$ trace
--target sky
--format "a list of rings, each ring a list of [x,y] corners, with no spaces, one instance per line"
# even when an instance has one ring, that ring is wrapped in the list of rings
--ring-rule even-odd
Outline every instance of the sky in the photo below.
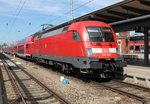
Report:
[[[70,0],[0,0],[0,44],[5,43],[10,44],[14,42],[22,39],[33,34],[34,33],[42,29],[41,25],[44,24],[50,24],[57,25],[65,22],[70,20]],[[89,13],[108,6],[116,3],[121,1],[123,0],[74,0],[74,18],[76,18]]]

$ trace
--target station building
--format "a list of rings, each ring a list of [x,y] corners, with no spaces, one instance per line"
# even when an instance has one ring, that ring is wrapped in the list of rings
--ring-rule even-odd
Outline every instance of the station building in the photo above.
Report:
[[[116,33],[118,45],[118,53],[121,54],[126,54],[130,53],[129,42],[130,44],[130,32],[118,32],[120,33]]]

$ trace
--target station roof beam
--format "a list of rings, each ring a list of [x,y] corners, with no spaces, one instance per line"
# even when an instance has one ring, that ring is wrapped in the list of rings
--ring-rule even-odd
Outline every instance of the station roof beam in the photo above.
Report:
[[[96,14],[95,13],[96,16],[106,19],[110,20],[110,22],[122,20],[123,18],[118,17],[114,16],[109,16],[111,15],[107,16],[109,15]]]
[[[121,17],[124,17],[124,19],[133,18],[131,17],[135,17],[137,16],[132,14],[119,12],[115,11],[109,10],[107,12],[114,15]]]
[[[90,15],[88,19],[86,20],[90,19],[88,20],[93,20],[102,21],[108,23],[111,21],[110,19],[102,17],[100,17],[96,15]]]
[[[150,6],[150,2],[149,1],[141,0],[140,1],[140,3],[147,6]]]
[[[128,10],[142,15],[143,14],[149,14],[150,12],[149,10],[147,10],[136,8],[128,6],[122,6],[122,8]]]

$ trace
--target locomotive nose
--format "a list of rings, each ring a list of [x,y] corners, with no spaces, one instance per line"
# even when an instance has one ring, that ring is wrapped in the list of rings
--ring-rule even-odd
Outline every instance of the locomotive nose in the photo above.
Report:
[[[99,57],[101,59],[108,59],[109,58],[110,59],[115,57],[118,56],[116,49],[117,47],[115,43],[111,42],[90,42],[91,46],[90,44],[90,48],[89,46],[86,50],[88,54],[86,55],[94,57]]]

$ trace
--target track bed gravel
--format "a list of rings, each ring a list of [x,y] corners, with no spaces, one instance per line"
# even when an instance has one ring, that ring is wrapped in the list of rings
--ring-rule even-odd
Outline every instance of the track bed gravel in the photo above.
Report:
[[[18,95],[16,93],[15,88],[14,88],[8,75],[8,74],[3,66],[0,66],[1,67],[0,70],[2,70],[4,84],[6,92],[5,91],[7,98],[8,104],[17,104],[18,102]]]
[[[65,98],[69,100],[72,104],[115,104],[115,97],[122,97],[121,104],[141,104],[141,102],[135,100],[125,96],[119,94],[111,91],[109,90],[107,90],[102,87],[97,87],[91,82],[86,82],[78,78],[73,77],[71,76],[67,76],[59,72],[55,71],[53,71],[51,67],[46,66],[46,67],[41,66],[29,61],[26,61],[22,59],[16,57],[14,60],[17,62],[21,63],[21,65],[25,67],[28,72],[32,73],[36,78],[40,80],[49,87],[53,89],[56,92],[61,95]],[[69,84],[62,84],[62,82],[60,82],[60,76],[64,76],[65,78],[69,79]]]

